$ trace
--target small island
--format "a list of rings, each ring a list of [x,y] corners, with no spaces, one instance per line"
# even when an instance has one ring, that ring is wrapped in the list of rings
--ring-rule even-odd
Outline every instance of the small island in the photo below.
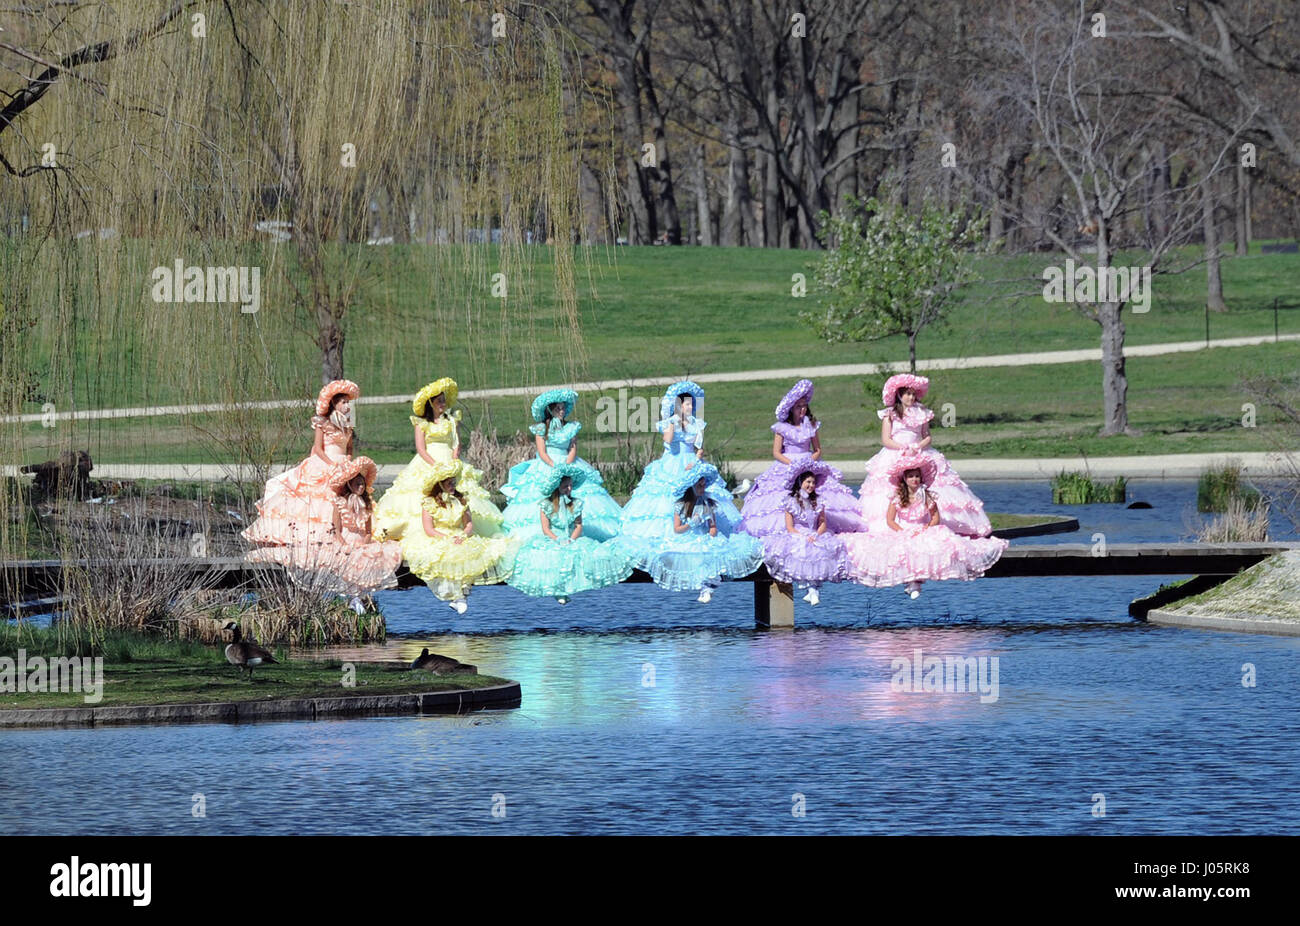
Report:
[[[1300,636],[1300,549],[1276,554],[1211,589],[1149,611],[1146,618],[1153,623],[1207,629]]]

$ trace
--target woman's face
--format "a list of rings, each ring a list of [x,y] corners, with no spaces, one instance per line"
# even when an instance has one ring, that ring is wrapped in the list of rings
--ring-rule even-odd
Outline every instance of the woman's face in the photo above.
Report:
[[[816,484],[815,476],[808,474],[800,483],[800,489],[805,492],[811,493],[815,490]]]
[[[454,490],[455,482],[455,477],[449,477],[440,482],[440,487],[443,493],[449,493]]]
[[[351,410],[351,401],[346,395],[338,394],[333,401],[333,408],[341,414],[347,416]]]
[[[359,495],[364,494],[366,483],[365,476],[358,474],[348,484],[348,488],[352,494]]]
[[[693,485],[693,491],[697,497],[701,497],[705,495],[707,491],[707,487],[708,483],[706,477],[702,477]]]
[[[568,495],[571,493],[572,485],[572,478],[567,476],[563,477],[559,485],[559,490],[562,495]]]
[[[799,424],[805,417],[808,411],[808,404],[806,400],[800,399],[793,407],[791,411],[791,416],[793,423]]]
[[[898,392],[900,400],[905,407],[911,407],[914,403],[916,398],[914,390],[908,386]]]
[[[446,410],[447,406],[445,396],[442,394],[437,394],[431,400],[431,402],[435,415],[440,415]]]
[[[548,407],[551,416],[555,418],[563,418],[567,406],[561,402],[550,403]]]
[[[922,476],[919,470],[912,469],[904,472],[904,479],[908,487],[910,493],[914,493],[918,490],[922,482]]]
[[[694,407],[694,398],[688,395],[682,397],[681,406],[683,416],[693,415]]]

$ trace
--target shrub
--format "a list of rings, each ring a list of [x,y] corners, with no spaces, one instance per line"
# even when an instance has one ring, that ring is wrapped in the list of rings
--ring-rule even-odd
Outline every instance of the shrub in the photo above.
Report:
[[[1109,485],[1093,479],[1087,474],[1075,472],[1061,472],[1052,479],[1052,500],[1054,504],[1123,503],[1126,499],[1126,478],[1120,475]]]
[[[1227,512],[1233,500],[1240,500],[1246,509],[1255,509],[1265,504],[1259,492],[1242,481],[1242,467],[1239,461],[1229,460],[1222,464],[1203,473],[1198,480],[1197,499],[1197,510],[1201,512]]]

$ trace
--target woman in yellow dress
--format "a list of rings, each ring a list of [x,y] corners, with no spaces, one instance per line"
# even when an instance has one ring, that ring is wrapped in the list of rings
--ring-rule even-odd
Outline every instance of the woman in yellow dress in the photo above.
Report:
[[[407,527],[401,542],[403,556],[411,572],[421,578],[435,595],[462,615],[467,609],[467,597],[473,585],[494,584],[506,581],[511,574],[517,541],[504,535],[487,537],[477,535],[470,500],[458,487],[464,464],[456,460],[431,465],[421,491],[421,519],[416,525]]]
[[[416,454],[378,502],[375,513],[377,536],[388,539],[400,539],[409,531],[420,533],[425,485],[433,466],[459,461],[460,447],[457,425],[461,417],[460,409],[454,409],[459,389],[454,380],[444,377],[425,386],[413,398],[410,420],[413,427]],[[461,461],[456,490],[467,499],[476,535],[486,537],[497,536],[501,531],[503,516],[482,484],[483,472]]]

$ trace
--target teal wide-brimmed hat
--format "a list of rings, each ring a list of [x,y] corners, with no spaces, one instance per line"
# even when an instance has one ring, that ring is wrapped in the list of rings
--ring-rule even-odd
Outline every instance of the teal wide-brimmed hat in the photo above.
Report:
[[[585,481],[587,475],[583,469],[575,465],[567,463],[558,463],[552,467],[550,472],[540,486],[543,498],[548,499],[556,490],[564,478],[569,477],[572,481],[572,488],[575,489]]]
[[[541,422],[545,420],[547,407],[554,403],[564,403],[566,418],[572,415],[578,396],[575,390],[565,388],[549,390],[541,394],[534,399],[531,406],[531,413],[534,421]]]
[[[660,419],[667,419],[675,413],[675,402],[678,396],[689,395],[694,399],[694,408],[693,413],[696,417],[700,417],[700,407],[704,397],[704,391],[702,387],[690,380],[683,380],[669,386],[661,401]]]
[[[706,487],[723,481],[721,475],[714,465],[706,462],[699,462],[676,476],[672,482],[672,498],[679,498],[685,493],[687,489],[697,484],[701,478],[706,479]]]

